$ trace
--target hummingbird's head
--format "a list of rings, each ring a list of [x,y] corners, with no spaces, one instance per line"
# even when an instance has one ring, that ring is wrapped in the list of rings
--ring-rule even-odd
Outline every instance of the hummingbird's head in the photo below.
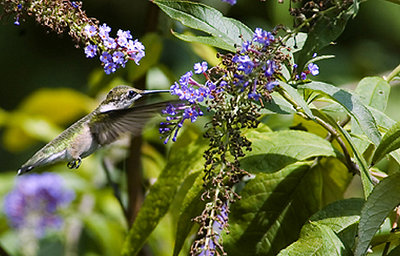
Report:
[[[100,112],[105,112],[113,110],[129,108],[134,102],[143,96],[143,91],[129,86],[122,85],[118,86],[117,86],[110,90],[106,97],[106,99],[100,104],[99,108]]]
[[[117,86],[110,90],[106,97],[106,99],[102,102],[98,108],[100,112],[105,112],[113,110],[124,109],[129,108],[133,103],[144,95],[149,94],[164,92],[169,92],[169,90],[140,90],[129,86],[123,85],[119,85],[121,86]]]

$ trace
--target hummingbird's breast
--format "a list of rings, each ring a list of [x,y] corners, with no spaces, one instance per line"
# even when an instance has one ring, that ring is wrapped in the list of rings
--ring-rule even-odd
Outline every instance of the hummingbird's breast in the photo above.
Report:
[[[81,128],[79,132],[75,134],[75,137],[67,148],[67,154],[69,158],[74,159],[78,159],[79,157],[83,158],[91,154],[96,150],[98,149],[99,145],[92,135],[89,125],[85,124],[81,126]]]

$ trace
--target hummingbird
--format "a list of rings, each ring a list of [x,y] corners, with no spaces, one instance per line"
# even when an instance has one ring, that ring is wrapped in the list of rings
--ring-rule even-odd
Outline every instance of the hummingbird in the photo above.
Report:
[[[110,90],[105,99],[99,105],[96,109],[73,124],[33,155],[18,171],[17,175],[21,175],[37,167],[53,164],[59,162],[68,162],[67,167],[71,169],[77,169],[81,164],[83,158],[88,156],[104,145],[110,144],[119,138],[121,134],[128,133],[135,135],[139,135],[143,127],[150,118],[167,106],[171,102],[165,102],[142,105],[135,106],[134,102],[141,98],[145,95],[158,93],[169,92],[169,90],[140,90],[129,86],[119,85]]]

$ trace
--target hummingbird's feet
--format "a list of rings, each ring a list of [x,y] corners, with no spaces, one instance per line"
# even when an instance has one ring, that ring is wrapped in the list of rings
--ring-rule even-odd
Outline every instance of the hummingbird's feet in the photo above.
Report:
[[[81,164],[82,161],[80,157],[77,159],[75,159],[68,163],[67,166],[68,168],[73,169],[78,169]]]

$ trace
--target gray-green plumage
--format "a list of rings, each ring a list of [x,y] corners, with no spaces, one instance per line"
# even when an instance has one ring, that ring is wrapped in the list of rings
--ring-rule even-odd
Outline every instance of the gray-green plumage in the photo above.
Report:
[[[134,102],[144,95],[154,93],[169,92],[165,90],[151,91],[144,91],[133,88],[129,86],[117,86],[110,91],[104,101],[92,112],[73,124],[32,156],[18,171],[18,175],[25,173],[37,167],[63,161],[68,162],[68,168],[79,168],[81,159],[91,154],[99,148],[116,140],[121,134],[129,132],[135,135],[139,135],[143,127],[150,118],[155,114],[161,111],[169,102],[164,102],[138,106],[132,106]]]

